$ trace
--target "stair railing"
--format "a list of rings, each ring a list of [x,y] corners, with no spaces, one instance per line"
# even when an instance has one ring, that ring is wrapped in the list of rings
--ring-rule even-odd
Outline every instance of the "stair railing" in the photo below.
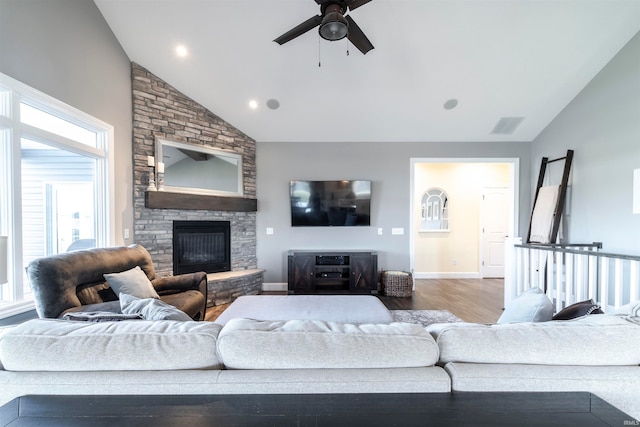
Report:
[[[587,244],[570,244],[544,245],[531,243],[523,244],[520,238],[511,238],[506,241],[505,272],[505,306],[524,290],[534,287],[542,288],[555,305],[556,312],[569,305],[583,300],[592,299],[602,307],[605,312],[611,312],[623,305],[640,299],[640,256],[601,252],[602,244],[598,242]]]

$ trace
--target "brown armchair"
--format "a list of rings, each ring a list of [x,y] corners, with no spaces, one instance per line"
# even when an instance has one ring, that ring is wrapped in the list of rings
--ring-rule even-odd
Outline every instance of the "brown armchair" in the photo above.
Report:
[[[58,318],[69,312],[102,311],[121,313],[120,306],[117,295],[106,281],[102,274],[123,272],[139,266],[151,282],[161,300],[178,308],[195,320],[204,320],[206,311],[207,289],[207,274],[203,272],[156,278],[151,256],[143,246],[137,244],[125,247],[98,248],[69,252],[33,260],[26,269],[33,293],[37,312],[40,318]]]

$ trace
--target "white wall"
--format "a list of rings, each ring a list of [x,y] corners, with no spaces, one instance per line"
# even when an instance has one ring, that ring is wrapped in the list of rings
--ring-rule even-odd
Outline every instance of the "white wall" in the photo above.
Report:
[[[538,174],[541,157],[555,158],[564,156],[568,148],[575,151],[567,203],[567,213],[564,223],[565,241],[572,243],[603,242],[605,251],[636,254],[640,253],[640,214],[632,214],[632,192],[633,170],[640,167],[640,32],[612,60],[533,142],[532,153],[533,187]],[[559,183],[562,167],[554,166],[549,175],[551,183]]]
[[[124,228],[133,229],[132,184],[132,141],[131,67],[130,61],[93,1],[83,0],[0,0],[0,72],[5,74],[99,119],[115,127],[115,172],[116,176],[115,201],[115,212],[116,244],[133,243],[122,238]]]
[[[292,249],[366,249],[379,251],[378,266],[382,269],[399,269],[408,270],[410,266],[410,243],[411,191],[410,186],[411,158],[520,158],[520,164],[520,227],[520,235],[526,234],[530,209],[530,147],[528,143],[419,143],[271,143],[257,142],[257,194],[258,202],[257,225],[257,247],[258,267],[266,269],[265,283],[283,283],[287,281],[286,262],[286,252]],[[289,181],[299,179],[319,180],[363,179],[372,180],[372,214],[370,227],[290,227]],[[391,228],[404,228],[404,235],[391,235]],[[265,234],[268,227],[275,229],[273,235]],[[378,228],[383,228],[383,235],[377,235]]]

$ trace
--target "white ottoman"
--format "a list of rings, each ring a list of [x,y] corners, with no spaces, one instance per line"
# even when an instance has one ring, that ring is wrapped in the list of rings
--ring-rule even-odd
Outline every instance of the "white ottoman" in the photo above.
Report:
[[[391,323],[393,320],[388,310],[380,300],[374,296],[368,295],[255,295],[238,297],[214,322],[223,325],[232,318],[246,318],[260,320],[320,320],[344,323],[362,324],[369,323]]]

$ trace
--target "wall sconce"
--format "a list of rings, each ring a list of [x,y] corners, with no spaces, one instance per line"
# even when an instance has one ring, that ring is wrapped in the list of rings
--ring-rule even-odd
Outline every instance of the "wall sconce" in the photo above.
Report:
[[[7,248],[8,236],[0,236],[0,285],[8,282],[8,260],[7,256],[8,256]]]

